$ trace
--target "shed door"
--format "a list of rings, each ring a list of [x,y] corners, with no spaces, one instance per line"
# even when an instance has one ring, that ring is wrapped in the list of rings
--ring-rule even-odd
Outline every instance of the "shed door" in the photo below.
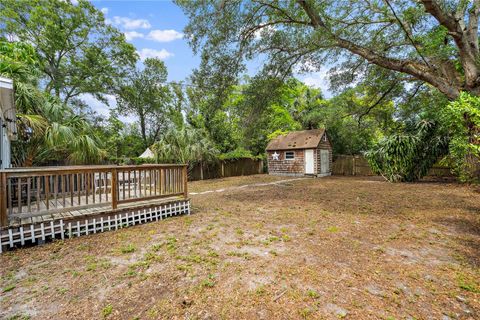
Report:
[[[305,174],[314,174],[314,150],[312,149],[306,149],[305,152]]]
[[[320,156],[321,166],[320,164],[321,170],[321,174],[324,174],[329,173],[330,169],[329,168],[329,151],[327,150],[320,150]]]

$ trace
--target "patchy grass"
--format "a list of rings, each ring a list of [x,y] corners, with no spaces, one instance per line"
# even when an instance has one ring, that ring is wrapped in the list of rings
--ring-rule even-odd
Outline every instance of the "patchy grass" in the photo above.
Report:
[[[193,214],[123,229],[0,254],[1,319],[96,319],[100,318],[123,319],[279,319],[441,319],[447,316],[453,319],[480,319],[480,194],[467,186],[442,183],[391,184],[372,178],[333,177],[318,179],[291,180],[285,183],[253,187],[240,187],[251,184],[278,181],[287,178],[259,175],[191,183],[191,192],[225,189],[219,192],[192,195]]]
[[[120,252],[124,254],[131,253],[135,252],[136,251],[136,247],[132,244],[129,244],[120,248]]]
[[[17,287],[14,285],[9,285],[5,287],[2,289],[2,292],[5,292],[3,293],[11,291]]]
[[[327,231],[333,233],[335,233],[339,231],[339,228],[336,226],[331,226],[327,228]]]
[[[113,310],[113,306],[109,304],[110,305],[105,306],[102,310],[102,317],[105,319],[112,314]]]

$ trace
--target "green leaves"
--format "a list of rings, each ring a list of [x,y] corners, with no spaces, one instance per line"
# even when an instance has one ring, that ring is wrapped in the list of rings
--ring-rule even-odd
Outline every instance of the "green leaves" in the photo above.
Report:
[[[155,154],[157,163],[176,163],[193,165],[192,164],[199,161],[203,162],[214,161],[218,155],[218,151],[208,137],[208,135],[203,131],[189,127],[185,127],[180,129],[171,128],[162,136],[160,140],[153,145],[152,150]]]
[[[449,145],[450,155],[445,161],[451,165],[461,181],[468,182],[480,182],[480,98],[471,95],[467,93],[461,93],[460,97],[456,100],[448,104],[441,114],[441,118],[451,137]]]
[[[138,118],[141,137],[145,148],[149,147],[152,144],[159,138],[160,132],[166,128],[168,124],[167,116],[170,110],[171,94],[169,88],[166,84],[167,76],[167,70],[163,61],[156,59],[145,59],[143,69],[131,69],[125,78],[118,81],[119,90],[116,90],[117,106],[118,112],[123,115],[132,115]]]
[[[97,163],[106,155],[94,135],[89,124],[84,118],[74,114],[70,107],[49,95],[40,91],[38,87],[38,73],[39,60],[32,46],[20,42],[10,43],[0,41],[0,54],[2,58],[0,65],[0,74],[14,79],[15,91],[15,100],[17,111],[17,123],[19,140],[13,143],[13,162],[18,166],[40,165],[52,160],[65,160],[71,163]]]
[[[455,99],[462,89],[475,93],[479,90],[478,78],[480,74],[478,42],[478,22],[479,14],[476,1],[415,1],[411,0],[397,1],[358,1],[336,0],[282,1],[199,1],[175,0],[190,19],[185,31],[193,50],[202,54],[202,62],[198,72],[207,75],[209,79],[223,79],[216,82],[227,87],[235,83],[250,61],[259,59],[264,63],[262,73],[284,78],[298,72],[324,72],[325,66],[332,67],[331,75],[341,81],[344,86],[360,82],[368,73],[368,66],[377,66],[404,83],[419,81],[432,85],[451,99]],[[346,75],[342,79],[339,74]]]
[[[364,153],[371,167],[374,172],[381,175],[390,182],[411,182],[416,181],[425,176],[431,167],[439,158],[447,153],[447,146],[448,142],[438,130],[438,125],[432,122],[426,121],[420,121],[415,126],[411,132],[396,133],[382,139],[369,151]]]
[[[73,5],[70,1],[46,0],[19,1],[14,0],[1,0],[0,5],[0,22],[3,26],[0,35],[6,35],[13,34],[25,43],[31,44],[35,48],[46,92],[53,94],[67,102],[72,98],[84,93],[102,95],[111,92],[115,84],[115,79],[124,75],[127,69],[135,64],[137,57],[134,47],[126,42],[122,33],[116,29],[106,24],[102,13],[86,0],[79,0],[77,5]]]

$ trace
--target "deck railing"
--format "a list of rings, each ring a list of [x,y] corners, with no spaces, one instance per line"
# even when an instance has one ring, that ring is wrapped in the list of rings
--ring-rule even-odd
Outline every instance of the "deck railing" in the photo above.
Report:
[[[114,210],[120,205],[130,203],[177,196],[187,197],[187,169],[185,165],[140,165],[138,166],[84,166],[23,168],[0,170],[0,226],[7,226],[11,218],[26,218],[91,208],[103,207]]]

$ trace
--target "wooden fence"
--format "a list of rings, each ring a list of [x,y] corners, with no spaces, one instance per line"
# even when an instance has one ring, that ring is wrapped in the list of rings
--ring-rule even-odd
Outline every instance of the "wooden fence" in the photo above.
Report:
[[[187,167],[183,165],[140,165],[138,166],[81,166],[59,167],[25,168],[9,169],[0,171],[0,227],[7,226],[12,219],[19,220],[67,212],[79,212],[79,210],[98,210],[105,207],[115,211],[118,206],[127,206],[131,203],[138,203],[163,198],[182,196],[185,200],[187,196]]]
[[[247,175],[260,174],[264,172],[263,161],[247,158],[240,158],[242,159],[226,160],[210,163],[197,163],[189,172],[188,177],[190,181],[221,178],[226,177]]]
[[[370,176],[375,175],[372,171],[369,165],[367,160],[361,155],[338,155],[334,157],[332,167],[332,175],[363,176]],[[437,163],[428,171],[427,177],[455,177],[452,173],[450,168]]]
[[[371,170],[366,159],[362,156],[358,155],[353,156],[351,155],[338,155],[334,157],[332,165],[332,175],[359,175],[368,176],[375,175]]]

